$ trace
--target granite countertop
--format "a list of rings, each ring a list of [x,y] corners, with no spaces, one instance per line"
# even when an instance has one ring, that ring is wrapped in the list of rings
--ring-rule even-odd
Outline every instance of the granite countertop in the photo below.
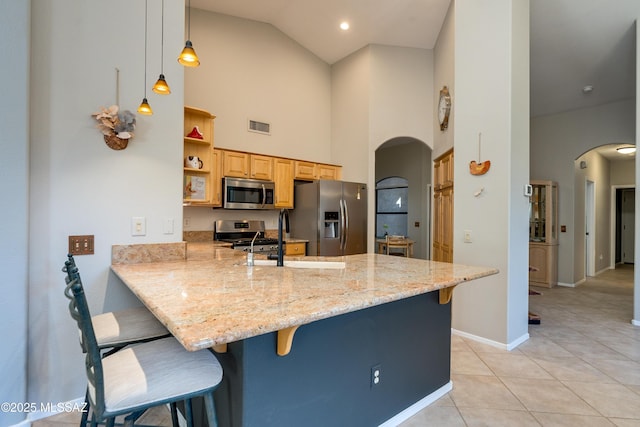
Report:
[[[188,243],[186,259],[170,261],[122,264],[114,264],[110,267],[116,274],[188,350],[194,351],[300,325],[381,304],[453,286],[459,283],[498,273],[495,268],[467,266],[416,259],[374,254],[365,254],[340,257],[309,257],[299,258],[306,260],[345,261],[345,269],[312,269],[266,266],[247,267],[244,253],[208,243]]]

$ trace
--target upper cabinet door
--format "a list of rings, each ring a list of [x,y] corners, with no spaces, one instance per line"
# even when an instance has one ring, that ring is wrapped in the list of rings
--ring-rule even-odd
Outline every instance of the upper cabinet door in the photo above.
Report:
[[[249,162],[249,154],[247,153],[230,151],[223,151],[223,176],[246,178],[249,178],[249,171],[250,167]]]
[[[250,157],[250,172],[251,178],[255,179],[259,179],[271,181],[273,180],[273,157],[261,155],[253,154]]]
[[[294,208],[294,196],[293,161],[289,159],[276,158],[273,160],[274,164],[275,199],[275,208]]]

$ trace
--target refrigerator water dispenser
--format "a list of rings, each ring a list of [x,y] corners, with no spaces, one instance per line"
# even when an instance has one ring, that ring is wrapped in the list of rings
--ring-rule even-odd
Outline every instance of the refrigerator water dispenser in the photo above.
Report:
[[[339,229],[339,212],[324,212],[324,238],[340,238]]]

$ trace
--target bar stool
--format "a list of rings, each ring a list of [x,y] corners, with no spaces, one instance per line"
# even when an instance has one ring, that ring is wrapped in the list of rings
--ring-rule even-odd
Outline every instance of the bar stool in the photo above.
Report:
[[[117,311],[107,312],[93,316],[92,321],[98,347],[102,350],[110,350],[107,354],[114,352],[123,347],[133,343],[144,342],[170,336],[168,331],[155,317],[149,310],[144,307],[136,307]],[[69,274],[73,268],[77,268],[73,255],[67,254],[68,259],[62,269],[63,272],[67,273],[65,280],[67,284],[72,280]]]
[[[149,408],[166,404],[171,404],[173,424],[177,427],[177,417],[175,411],[175,402],[185,401],[187,422],[190,427],[193,423],[191,409],[191,398],[203,396],[209,425],[213,427],[217,425],[213,393],[222,380],[222,368],[211,350],[188,352],[172,337],[130,345],[103,358],[97,342],[81,279],[76,267],[67,267],[68,281],[64,293],[70,299],[69,310],[71,316],[77,323],[81,336],[81,347],[86,356],[85,364],[88,383],[87,397],[93,409],[92,426],[97,422],[106,422],[106,427],[113,427],[116,416],[125,415],[125,426],[133,426],[135,421],[139,417]]]

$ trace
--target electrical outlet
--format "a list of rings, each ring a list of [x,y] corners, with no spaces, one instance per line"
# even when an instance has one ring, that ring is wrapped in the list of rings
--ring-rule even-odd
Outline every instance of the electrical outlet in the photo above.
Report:
[[[94,235],[79,235],[77,236],[69,236],[69,253],[73,255],[89,255],[94,254]]]
[[[371,388],[373,388],[379,385],[381,380],[381,365],[379,364],[371,367],[371,374],[370,378],[371,384]]]
[[[472,241],[472,231],[470,230],[464,230],[464,242],[467,243],[471,243]]]
[[[145,236],[146,234],[146,221],[145,217],[132,217],[131,222],[131,235],[134,236]]]

